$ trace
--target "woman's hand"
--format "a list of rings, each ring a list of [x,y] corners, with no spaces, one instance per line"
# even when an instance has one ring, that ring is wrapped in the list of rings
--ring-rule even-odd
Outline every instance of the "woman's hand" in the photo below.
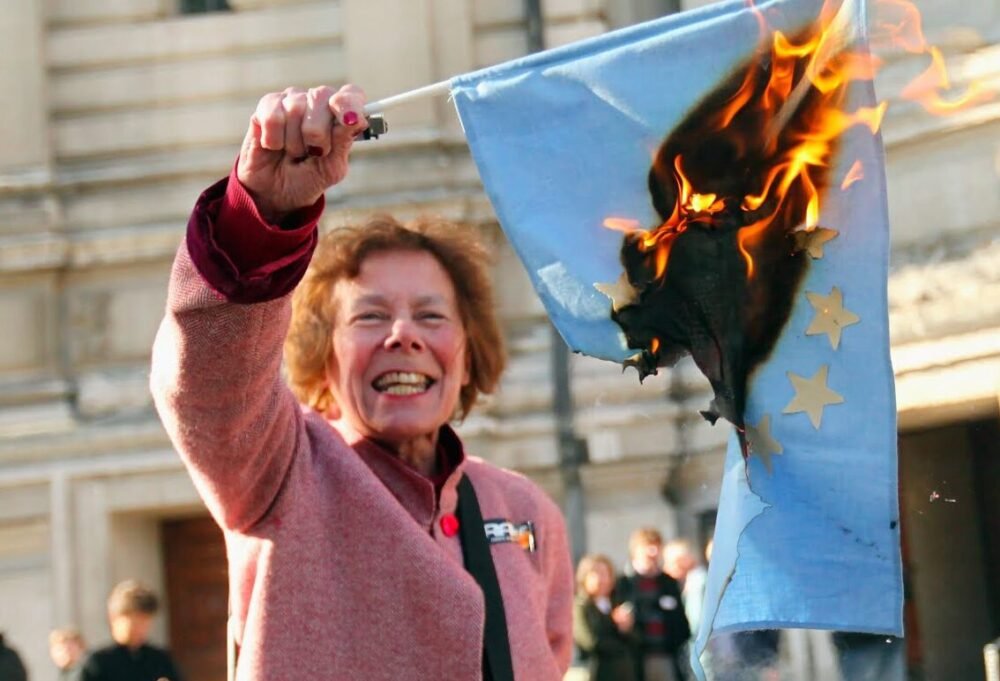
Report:
[[[289,213],[314,204],[327,189],[341,181],[347,175],[349,154],[354,137],[368,127],[363,112],[366,97],[361,89],[352,85],[346,85],[335,91],[327,85],[306,90],[290,87],[281,92],[268,94],[261,98],[253,115],[241,150],[237,168],[237,177],[253,197],[262,217],[269,222],[276,223]]]
[[[633,608],[628,604],[623,604],[614,608],[611,613],[611,618],[615,624],[622,633],[627,633],[631,631],[634,625],[634,619]]]

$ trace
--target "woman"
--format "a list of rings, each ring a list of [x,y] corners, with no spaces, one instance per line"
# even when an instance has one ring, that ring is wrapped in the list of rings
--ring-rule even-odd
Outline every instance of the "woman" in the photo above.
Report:
[[[583,557],[579,562],[576,575],[577,595],[574,603],[573,626],[574,640],[588,666],[590,681],[629,681],[637,677],[633,654],[636,640],[632,633],[634,622],[629,606],[623,604],[613,608],[611,598],[615,582],[613,565],[607,556],[592,554]]]
[[[429,679],[492,679],[559,680],[568,665],[571,645],[571,567],[563,522],[557,507],[529,480],[465,455],[461,441],[447,423],[470,410],[478,394],[495,388],[503,363],[483,252],[467,234],[431,220],[407,228],[388,218],[317,237],[325,190],[345,177],[352,140],[365,128],[363,92],[347,85],[270,93],[260,100],[233,172],[199,198],[172,273],[166,315],[154,347],[152,389],[163,421],[208,508],[224,530],[230,567],[231,623],[239,649],[236,676],[239,680]],[[282,345],[289,327],[286,356],[291,391],[280,376]]]

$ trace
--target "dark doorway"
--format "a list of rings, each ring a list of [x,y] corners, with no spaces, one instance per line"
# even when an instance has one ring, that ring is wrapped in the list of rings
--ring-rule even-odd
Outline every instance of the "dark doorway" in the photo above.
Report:
[[[1000,426],[995,418],[902,433],[899,440],[902,524],[906,552],[908,593],[916,626],[910,628],[910,651],[917,650],[926,679],[966,679],[983,678],[983,646],[1000,635],[1000,489]]]
[[[224,681],[226,677],[226,631],[228,600],[227,562],[222,532],[209,516],[164,521],[162,525],[167,599],[169,608],[169,632],[170,648],[188,681]]]

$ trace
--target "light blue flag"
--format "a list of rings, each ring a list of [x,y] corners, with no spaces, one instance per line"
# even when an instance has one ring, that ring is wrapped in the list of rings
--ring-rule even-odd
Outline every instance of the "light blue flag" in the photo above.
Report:
[[[746,246],[760,270],[744,281],[773,281],[774,296],[786,295],[787,311],[747,380],[745,395],[712,381],[717,397],[710,410],[746,427],[746,437],[731,437],[725,464],[703,622],[694,651],[703,651],[711,633],[791,626],[902,635],[902,596],[897,495],[895,402],[888,344],[886,287],[889,240],[881,139],[864,125],[853,125],[835,139],[828,168],[814,168],[822,199],[819,218],[796,226],[794,258],[803,267],[784,284],[750,240]],[[623,273],[623,234],[604,225],[610,217],[642,228],[631,235],[634,248],[655,226],[667,223],[670,206],[655,205],[649,178],[654,161],[670,160],[665,139],[686,152],[676,169],[711,146],[711,138],[687,137],[713,109],[710,93],[757,64],[763,19],[768,42],[774,28],[792,37],[807,32],[820,13],[822,0],[770,0],[752,8],[735,0],[629,28],[453,79],[452,91],[474,159],[501,224],[559,331],[573,350],[620,363],[651,340],[630,330],[634,348],[626,345],[627,318],[612,315],[611,300],[594,285],[616,281]],[[687,235],[678,236],[664,266],[668,277],[688,276],[712,298],[726,297],[725,276],[705,273]],[[703,316],[705,299],[680,305],[674,289],[649,286],[641,304]],[[875,106],[871,81],[859,79],[844,87],[843,112]],[[837,30],[863,49],[865,12],[862,4],[838,16]],[[750,265],[733,241],[722,260],[729,275]],[[731,327],[719,327],[709,344],[724,345],[740,335]],[[794,113],[803,116],[817,100],[813,92]],[[711,214],[711,198],[701,194],[696,210]],[[723,380],[742,367],[722,362]],[[676,348],[659,349],[661,367]],[[655,345],[638,362],[657,360]],[[741,220],[753,209],[744,199]],[[770,134],[765,124],[756,139]]]

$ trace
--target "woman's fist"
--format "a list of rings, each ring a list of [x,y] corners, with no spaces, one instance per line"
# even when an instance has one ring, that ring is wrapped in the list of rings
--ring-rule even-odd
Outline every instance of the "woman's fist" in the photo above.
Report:
[[[237,177],[252,196],[263,218],[271,223],[276,223],[289,213],[314,204],[327,189],[341,181],[347,175],[349,154],[354,138],[368,126],[362,111],[366,102],[364,92],[354,85],[346,85],[335,91],[327,85],[308,89],[290,87],[281,92],[267,94],[261,98],[253,115],[241,150],[237,168]]]

